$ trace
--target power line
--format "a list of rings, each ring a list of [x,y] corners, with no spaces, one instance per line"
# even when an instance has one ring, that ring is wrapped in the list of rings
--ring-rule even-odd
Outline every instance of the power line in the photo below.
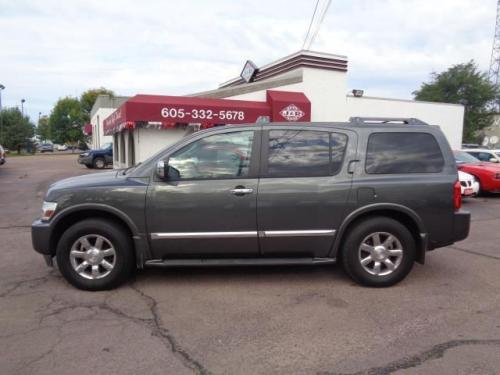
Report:
[[[319,15],[319,20],[317,23],[315,30],[310,39],[306,49],[309,49],[314,42],[319,32],[321,25],[323,22],[329,7],[332,1],[333,0],[327,0],[324,7],[323,8],[320,17]]]
[[[303,50],[305,46],[310,33],[311,28],[313,23],[318,6],[319,2],[319,0],[317,0],[315,5],[313,14],[311,19],[310,22],[307,33],[302,46],[302,48]]]

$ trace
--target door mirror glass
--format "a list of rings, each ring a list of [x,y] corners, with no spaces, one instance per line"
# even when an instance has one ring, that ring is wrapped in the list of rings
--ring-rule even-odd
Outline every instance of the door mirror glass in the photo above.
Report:
[[[168,177],[168,174],[166,172],[166,170],[168,166],[168,162],[166,163],[162,160],[161,160],[157,162],[156,169],[156,174],[160,179],[164,180],[167,175]]]

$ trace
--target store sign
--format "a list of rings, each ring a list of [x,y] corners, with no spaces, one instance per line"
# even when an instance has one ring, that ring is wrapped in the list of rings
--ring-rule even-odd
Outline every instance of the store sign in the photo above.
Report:
[[[305,112],[303,111],[298,107],[294,104],[291,104],[281,110],[280,113],[281,116],[289,121],[297,121],[305,115]]]
[[[251,82],[253,80],[258,69],[256,65],[251,61],[247,60],[240,75],[241,78],[247,83]]]

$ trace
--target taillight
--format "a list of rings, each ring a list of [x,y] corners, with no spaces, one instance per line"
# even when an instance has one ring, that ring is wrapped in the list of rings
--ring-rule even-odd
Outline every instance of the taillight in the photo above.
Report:
[[[461,191],[461,186],[459,181],[458,180],[455,182],[454,189],[454,196],[453,200],[454,202],[454,206],[455,210],[459,210],[461,207],[462,202]]]

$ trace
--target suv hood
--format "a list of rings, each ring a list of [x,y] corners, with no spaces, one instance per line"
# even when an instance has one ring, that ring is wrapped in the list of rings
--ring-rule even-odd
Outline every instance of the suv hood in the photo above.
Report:
[[[56,182],[50,186],[47,195],[49,195],[51,191],[63,189],[82,188],[88,187],[107,186],[119,184],[123,179],[123,178],[119,171],[114,170],[108,172],[94,173],[73,177],[67,178]]]

